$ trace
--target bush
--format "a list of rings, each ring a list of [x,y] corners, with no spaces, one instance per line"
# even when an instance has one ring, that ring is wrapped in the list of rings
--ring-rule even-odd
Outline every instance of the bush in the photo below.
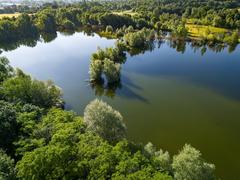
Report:
[[[145,44],[145,40],[143,34],[139,32],[135,32],[137,33],[129,33],[124,36],[124,39],[127,45],[131,47],[138,47],[140,48],[144,46]]]
[[[127,46],[135,48],[139,48],[141,49],[148,45],[147,44],[155,39],[155,31],[153,30],[151,30],[144,28],[141,30],[136,32],[132,32],[128,33],[124,36],[124,40]]]
[[[214,174],[215,165],[207,163],[201,158],[201,152],[189,145],[185,145],[178,155],[174,156],[172,165],[174,172],[174,177],[179,180],[213,180],[215,179]]]
[[[111,33],[113,32],[113,27],[109,25],[106,27],[106,32]]]
[[[71,21],[67,19],[65,19],[64,21],[63,19],[62,25],[64,29],[69,30],[74,30],[75,26],[75,24]]]
[[[126,134],[126,127],[124,123],[123,124],[123,119],[120,113],[104,102],[100,100],[96,99],[95,100],[89,103],[85,109],[84,114],[84,122],[86,123],[87,127],[88,130],[98,135],[104,139],[110,142],[115,142],[125,138]]]
[[[7,78],[11,77],[13,73],[13,69],[9,64],[9,60],[5,57],[0,57],[0,83],[7,79]]]
[[[120,75],[121,65],[117,63],[115,63],[109,59],[106,58],[104,61],[103,71],[105,74],[108,81],[108,83],[112,84],[111,83],[119,82],[120,78]]]
[[[4,151],[0,149],[0,179],[5,180],[10,180],[15,179],[14,162],[11,158],[6,155]]]
[[[89,71],[90,77],[90,81],[97,81],[101,80],[102,70],[102,65],[103,67],[102,62],[101,60],[91,60],[90,65]]]
[[[0,148],[11,150],[12,145],[11,144],[14,140],[16,138],[17,132],[17,124],[16,119],[17,113],[15,107],[10,103],[4,101],[0,101]]]
[[[57,87],[50,81],[44,82],[36,80],[32,80],[30,76],[26,75],[20,70],[18,70],[16,76],[8,79],[2,83],[2,93],[5,100],[12,102],[18,102],[27,103],[42,107],[49,108],[53,106],[61,106],[63,105],[62,96],[61,90]]]

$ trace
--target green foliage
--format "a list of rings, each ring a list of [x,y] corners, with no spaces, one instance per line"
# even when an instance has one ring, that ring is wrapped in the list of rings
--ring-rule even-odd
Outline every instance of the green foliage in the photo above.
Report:
[[[210,180],[215,179],[214,174],[215,165],[207,163],[201,158],[201,152],[197,150],[189,145],[185,145],[178,155],[174,156],[172,165],[174,172],[174,177],[179,180],[193,180],[191,179],[200,180]]]
[[[89,70],[90,77],[90,81],[98,81],[98,82],[102,80],[102,74],[104,73],[107,79],[109,84],[117,82],[119,82],[120,78],[120,71],[121,67],[120,63],[124,62],[126,58],[126,54],[124,53],[125,47],[123,47],[124,45],[117,43],[116,48],[107,48],[103,50],[104,49],[98,49],[97,53],[92,54]]]
[[[100,49],[100,47],[97,52],[92,54],[92,56],[91,60],[97,60],[104,61],[105,58],[109,59],[114,62],[122,63],[124,62],[126,58],[126,53],[125,55],[123,47],[117,45],[117,47],[113,48]]]
[[[52,109],[34,131],[32,134],[31,141],[38,139],[44,139],[45,143],[25,153],[22,158],[17,164],[17,177],[20,179],[130,179],[151,177],[154,179],[172,179],[171,176],[164,174],[159,171],[151,164],[150,159],[140,152],[143,151],[138,147],[129,143],[125,140],[119,142],[115,145],[111,145],[101,138],[85,130],[85,126],[81,118],[77,117],[74,113],[65,111],[58,109]]]
[[[61,90],[52,83],[51,81],[45,82],[40,81],[36,80],[32,80],[30,76],[24,74],[22,71],[18,70],[17,75],[14,77],[10,78],[3,82],[2,87],[2,93],[5,100],[12,102],[17,102],[28,103],[42,107],[48,108],[54,106],[61,106],[62,104],[62,98],[61,100],[62,95]]]
[[[149,143],[145,145],[144,149],[147,155],[147,156],[151,157],[151,159],[155,167],[163,172],[166,171],[164,172],[172,173],[172,165],[171,167],[172,160],[168,152],[167,151],[165,152],[162,150],[160,149],[158,152],[156,149],[153,145],[152,143]]]
[[[102,74],[102,70],[103,66],[102,68],[103,65],[101,60],[93,59],[95,60],[91,60],[89,70],[90,77],[90,81],[100,81],[102,77],[101,78]]]
[[[122,140],[125,136],[125,126],[122,121],[122,117],[119,112],[112,109],[113,108],[101,101],[95,100],[86,107],[83,120],[74,113],[54,108],[49,110],[46,116],[41,118],[42,110],[35,106],[30,105],[18,106],[13,107],[13,105],[5,102],[1,102],[2,111],[5,117],[13,117],[16,122],[16,111],[11,113],[10,109],[15,108],[18,112],[17,120],[18,124],[21,128],[18,134],[21,134],[20,139],[16,144],[17,148],[17,154],[22,156],[16,166],[17,179],[145,179],[168,180],[173,179],[172,174],[180,180],[183,174],[191,175],[192,179],[197,176],[202,177],[199,179],[204,179],[204,177],[211,177],[212,173],[212,165],[206,163],[201,159],[198,151],[189,146],[185,146],[183,151],[178,155],[174,157],[173,164],[171,167],[172,161],[168,153],[161,150],[157,152],[154,146],[150,143],[144,147],[130,143],[126,140]],[[0,175],[7,179],[11,176],[14,180],[14,166],[13,161],[0,151]]]
[[[151,30],[144,28],[142,30],[135,32],[131,32],[124,35],[124,40],[126,44],[126,46],[129,46],[131,48],[139,48],[141,49],[147,46],[149,42],[153,41],[155,38],[155,31],[153,30]]]
[[[7,102],[1,101],[0,102],[0,148],[2,148],[6,150],[12,151],[12,144],[17,135],[17,123],[16,119],[17,113],[15,108],[13,104]]]
[[[239,40],[239,33],[236,31],[234,32],[230,35],[229,36],[225,36],[224,41],[228,43],[230,45],[234,45],[238,44]]]
[[[16,25],[18,36],[20,36],[22,38],[28,38],[36,36],[37,32],[37,29],[35,25],[33,24],[31,19],[29,15],[25,14],[21,14],[16,20]]]
[[[66,19],[62,21],[62,25],[63,29],[70,30],[74,30],[75,28],[75,24],[71,21],[67,19]]]
[[[131,47],[140,47],[140,48],[144,46],[145,44],[145,40],[143,34],[139,32],[135,32],[137,33],[129,33],[124,36],[124,39],[127,45]]]
[[[8,78],[10,78],[13,74],[13,69],[9,64],[9,60],[5,57],[0,57],[0,84],[5,80]]]
[[[125,138],[126,134],[126,128],[124,122],[123,124],[123,119],[120,113],[104,102],[100,100],[97,99],[93,101],[85,108],[84,113],[84,122],[86,123],[87,127],[88,130],[98,135],[104,139],[110,142],[115,142]]]
[[[136,24],[134,23],[131,17],[123,15],[111,14],[106,13],[101,16],[100,15],[99,22],[101,25],[106,26],[110,25],[114,28],[119,28],[125,25],[126,26],[134,25],[133,26]]]
[[[34,128],[36,128],[36,125],[43,113],[42,109],[39,108],[39,107],[28,104],[23,105],[21,104],[15,104],[3,101],[0,101],[0,148],[7,150],[8,152],[12,154],[15,147],[13,144],[14,140],[15,141],[19,138],[23,138],[29,136]]]
[[[42,32],[48,33],[52,33],[56,32],[57,25],[56,27],[55,13],[52,9],[48,8],[50,9],[46,9],[42,11],[41,11],[37,14],[37,18],[35,20],[35,24],[39,31]]]
[[[103,71],[105,74],[108,81],[108,83],[111,83],[109,84],[117,82],[120,80],[120,75],[121,65],[119,63],[115,63],[109,59],[106,58],[104,61]]]
[[[4,20],[0,20],[0,41],[3,42],[9,42],[14,40],[17,39],[16,27],[15,26],[14,22],[8,19],[2,19]]]
[[[174,34],[176,35],[184,38],[187,37],[188,33],[188,31],[185,26],[184,24],[181,24],[177,26],[173,31]]]
[[[113,27],[109,25],[106,27],[106,32],[111,33],[113,32]]]
[[[208,3],[201,1],[188,0],[180,1],[156,1],[150,0],[147,3],[141,0],[136,2],[129,0],[125,2],[100,2],[102,3],[88,2],[87,6],[83,4],[64,6],[48,6],[31,15],[23,14],[16,18],[2,18],[0,21],[0,38],[1,42],[11,42],[17,41],[23,38],[33,37],[37,35],[37,30],[42,33],[56,33],[57,30],[74,30],[80,26],[89,26],[87,27],[95,26],[94,31],[107,27],[112,27],[116,34],[114,34],[111,28],[105,32],[111,32],[112,37],[122,37],[125,33],[129,33],[144,28],[148,28],[160,30],[165,30],[174,32],[174,35],[183,36],[187,36],[185,25],[188,25],[189,22],[195,25],[204,25],[225,28],[232,30],[236,30],[240,28],[240,18],[239,3],[234,1],[209,1]],[[204,40],[209,40],[211,44],[213,38],[210,37]],[[222,38],[214,38],[218,41]],[[227,44],[230,40],[226,40]],[[140,38],[137,36],[136,40]]]
[[[80,25],[79,19],[78,18],[82,13],[81,9],[77,8],[73,8],[73,7],[66,8],[62,7],[62,8],[57,9],[56,14],[56,22],[58,26],[68,30],[71,30],[75,28],[73,27]]]
[[[0,149],[0,179],[5,180],[11,180],[15,179],[15,178],[14,161],[15,160],[13,160],[9,157],[7,155],[4,151]]]
[[[16,105],[16,107],[18,110],[17,122],[18,124],[18,135],[20,138],[24,138],[29,136],[36,127],[37,123],[41,120],[40,119],[44,113],[44,110],[36,106],[29,104],[25,104],[23,105],[20,104]]]
[[[17,41],[22,39],[27,38],[36,37],[37,35],[37,30],[32,21],[30,17],[26,14],[23,14],[19,16],[18,17],[16,20],[12,19],[6,19],[0,20],[0,41],[5,43]]]

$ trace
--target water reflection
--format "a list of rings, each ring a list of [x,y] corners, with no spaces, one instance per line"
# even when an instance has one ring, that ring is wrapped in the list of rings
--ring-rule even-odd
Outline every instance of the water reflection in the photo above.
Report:
[[[116,97],[115,96],[116,92],[117,89],[121,89],[122,87],[121,81],[116,82],[114,83],[108,84],[104,84],[104,81],[100,82],[94,82],[90,83],[91,88],[94,90],[95,94],[95,96],[106,96],[112,98]]]
[[[173,76],[182,77],[186,79],[191,83],[198,84],[202,86],[206,86],[214,91],[222,94],[231,98],[240,100],[240,96],[238,92],[240,88],[240,82],[233,82],[234,77],[238,76],[238,71],[235,71],[235,67],[230,73],[229,71],[227,77],[225,73],[220,73],[227,67],[220,65],[219,67],[215,67],[213,72],[211,72],[211,67],[204,69],[201,65],[207,67],[207,65],[199,64],[196,66],[190,63],[187,67],[182,67],[182,63],[178,68],[174,65],[170,68],[164,65],[158,66],[158,63],[154,62],[153,64],[149,63],[147,66],[141,67],[141,66],[134,70],[138,73],[155,76]],[[230,53],[234,52],[237,46],[227,46],[221,43],[219,44],[207,44],[206,42],[194,41],[188,42],[181,40],[171,39],[165,40],[161,39],[150,42],[146,47],[140,49],[132,48],[127,51],[128,55],[131,57],[137,56],[137,58],[141,57],[145,57],[145,53],[154,51],[155,55],[157,53],[156,49],[160,49],[162,45],[166,45],[177,52],[185,56],[186,51],[187,47],[191,47],[193,54],[191,55],[199,53],[202,57],[208,52],[215,53],[219,53],[226,50]],[[94,89],[96,95],[101,96],[105,96],[113,98],[115,97],[115,93],[118,92],[119,97],[120,96],[137,99],[143,102],[149,103],[147,100],[130,90],[127,85],[129,85],[129,79],[122,76],[120,82],[111,85],[107,85],[102,82],[91,85],[92,89]],[[158,56],[154,55],[155,60]],[[217,73],[217,79],[215,75],[213,75]],[[121,92],[116,90],[121,89]]]
[[[115,83],[108,84],[104,84],[104,81],[96,83],[97,82],[91,83],[90,84],[90,85],[94,92],[95,96],[96,96],[100,97],[105,96],[112,99],[117,95],[117,96],[128,99],[137,100],[141,102],[149,104],[150,102],[143,96],[135,92],[137,91],[134,90],[141,90],[143,89],[139,86],[135,84],[126,76],[123,76],[122,74],[120,81]],[[124,84],[120,83],[123,82],[124,82]]]
[[[11,51],[16,49],[22,45],[30,47],[35,47],[40,38],[41,37],[37,35],[37,36],[31,38],[18,40],[19,41],[5,43],[1,42],[0,43],[0,50],[3,51]]]
[[[52,41],[57,38],[57,33],[44,33],[42,34],[41,35],[41,39],[42,39],[44,43],[48,43]]]
[[[221,52],[225,49],[227,48],[229,53],[233,53],[238,45],[237,44],[229,46],[223,43],[209,43],[205,41],[196,40],[192,40],[188,42],[180,39],[166,38],[162,38],[148,43],[147,46],[141,49],[137,48],[133,48],[128,51],[128,53],[132,56],[136,55],[143,54],[147,51],[152,51],[156,48],[160,48],[161,44],[165,42],[167,42],[170,48],[174,48],[177,52],[184,53],[186,49],[186,44],[190,44],[190,46],[194,51],[195,52],[200,51],[203,56],[206,53],[207,49],[214,52]],[[30,38],[25,39],[21,39],[17,41],[5,43],[0,42],[0,52],[3,51],[10,51],[16,49],[22,45],[30,47],[35,47],[38,41],[42,41],[46,43],[48,43],[52,41],[57,38],[57,33],[43,33],[41,34],[37,34],[34,36]],[[62,36],[63,35],[66,36],[70,36],[77,32],[81,32],[88,36],[94,36],[95,34],[99,29],[96,27],[86,27],[82,28],[77,30],[79,31],[64,31],[60,32]]]
[[[156,67],[152,67],[152,66],[148,68],[144,67],[144,69],[139,68],[135,71],[143,74],[152,75],[165,75],[180,76],[187,76],[189,81],[209,87],[214,90],[227,96],[240,100],[240,96],[238,92],[240,85],[237,81],[233,83],[232,80],[238,74],[234,71],[229,72],[227,78],[225,74],[220,72],[224,69],[218,69],[218,79],[220,78],[222,80],[216,80],[215,76],[211,76],[211,72],[207,72],[208,76],[207,78],[199,77],[199,73],[193,73],[187,66],[188,71],[185,71],[181,68],[177,68],[173,71],[168,68]],[[189,42],[183,40],[175,39],[167,38],[169,39],[159,39],[154,41],[150,41],[146,46],[141,49],[139,48],[134,48],[128,49],[127,54],[131,57],[142,55],[148,52],[152,52],[157,49],[161,49],[162,45],[166,45],[177,52],[183,54],[185,54],[187,46],[191,48],[193,53],[200,53],[202,57],[209,51],[210,52],[219,53],[227,49],[229,53],[233,53],[236,49],[238,45],[230,46],[226,46],[226,44],[220,43],[209,43],[202,41],[193,40]],[[135,93],[127,86],[131,85],[131,86],[135,85],[131,82],[127,78],[122,76],[120,81],[113,84],[108,84],[104,83],[104,80],[100,82],[96,82],[89,84],[94,91],[96,96],[106,96],[111,98],[115,98],[117,91],[120,96],[137,99],[143,102],[148,102],[147,100]],[[31,38],[25,39],[20,40],[15,42],[5,44],[3,43],[0,44],[0,53],[3,51],[11,51],[23,45],[29,47],[35,47],[39,41],[46,43],[49,43],[56,39],[58,34],[54,33],[52,34],[39,34]],[[95,36],[93,28],[87,28],[78,30],[89,36]],[[73,35],[76,31],[66,31],[59,33],[63,36],[69,36]],[[126,59],[124,55],[125,60],[120,63],[124,64]],[[199,66],[196,70],[201,69]],[[222,79],[225,79],[224,84]]]

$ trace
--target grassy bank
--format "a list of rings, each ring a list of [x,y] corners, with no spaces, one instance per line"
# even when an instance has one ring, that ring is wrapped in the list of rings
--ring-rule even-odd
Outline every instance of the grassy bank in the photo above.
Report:
[[[8,18],[17,17],[21,14],[19,13],[15,13],[13,14],[0,14],[0,19],[4,18],[5,17],[10,17]]]
[[[210,34],[225,34],[232,31],[229,30],[224,28],[220,28],[211,26],[199,25],[187,23],[186,26],[187,30],[188,28],[188,32],[190,36],[190,37],[198,39],[199,38],[206,37]]]
[[[131,11],[133,10],[126,10],[124,11],[114,11],[111,13],[118,15],[126,15],[135,16],[139,14],[136,12]]]

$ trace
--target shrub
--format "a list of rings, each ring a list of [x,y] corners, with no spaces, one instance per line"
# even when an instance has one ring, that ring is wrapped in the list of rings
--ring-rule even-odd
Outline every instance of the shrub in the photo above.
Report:
[[[113,27],[109,25],[106,27],[106,32],[111,33],[113,32]]]
[[[7,155],[4,151],[0,149],[0,179],[7,180],[11,180],[16,178],[14,178],[15,176],[14,165],[14,161],[9,157]]]
[[[172,166],[174,171],[174,175],[175,179],[182,180],[211,180],[215,179],[214,174],[215,165],[207,163],[201,158],[201,152],[189,145],[185,145],[178,155],[174,156]]]
[[[120,75],[121,65],[117,63],[115,63],[109,59],[105,59],[104,62],[103,71],[105,74],[108,81],[108,83],[111,83],[109,84],[117,82],[120,80]]]
[[[11,77],[13,73],[13,69],[9,64],[9,60],[5,57],[0,57],[0,83],[7,79],[7,78]]]
[[[97,81],[101,80],[102,70],[102,65],[103,67],[102,62],[101,60],[91,60],[90,65],[89,71],[90,77],[90,81]]]
[[[125,138],[126,134],[126,128],[124,122],[123,124],[123,119],[120,113],[114,109],[106,103],[100,100],[96,99],[95,100],[89,103],[85,109],[84,114],[84,122],[86,123],[87,127],[88,130],[98,135],[104,139],[110,142],[115,142]]]
[[[54,106],[61,106],[63,105],[62,96],[61,90],[50,81],[44,82],[36,80],[31,79],[31,77],[27,75],[26,75],[20,70],[18,70],[16,76],[8,79],[2,83],[2,93],[5,100],[12,102],[18,102],[27,103],[47,108]]]

